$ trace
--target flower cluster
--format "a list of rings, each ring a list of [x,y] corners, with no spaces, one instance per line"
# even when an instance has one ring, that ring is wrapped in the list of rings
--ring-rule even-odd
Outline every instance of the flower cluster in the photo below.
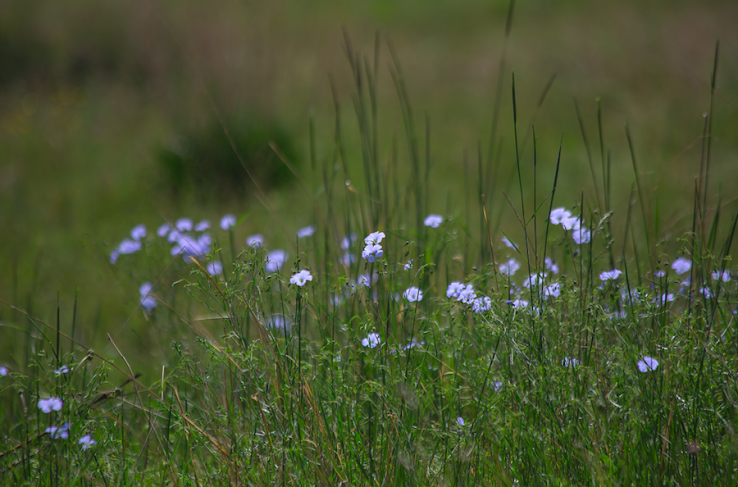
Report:
[[[377,347],[381,343],[381,339],[379,333],[369,333],[367,337],[363,339],[361,343],[364,347],[373,348]]]
[[[443,223],[443,217],[440,215],[434,214],[430,214],[424,219],[424,224],[426,227],[437,228]]]
[[[141,305],[146,311],[151,312],[157,306],[157,302],[155,298],[150,294],[153,287],[150,282],[146,282],[140,286],[139,291],[141,297],[140,302]]]
[[[383,255],[383,250],[380,244],[386,235],[382,232],[373,232],[364,239],[365,247],[362,253],[362,257],[369,262],[375,262],[375,260]]]
[[[571,212],[562,207],[563,208],[557,208],[551,211],[549,219],[550,223],[554,225],[561,225],[564,230],[568,231],[572,231],[572,238],[576,244],[582,244],[589,243],[591,239],[591,231],[585,227],[579,217],[572,215]]]
[[[454,298],[458,301],[470,306],[475,313],[481,314],[491,309],[491,299],[485,296],[477,296],[477,295],[472,284],[466,284],[456,281],[449,284],[446,294],[448,298]]]

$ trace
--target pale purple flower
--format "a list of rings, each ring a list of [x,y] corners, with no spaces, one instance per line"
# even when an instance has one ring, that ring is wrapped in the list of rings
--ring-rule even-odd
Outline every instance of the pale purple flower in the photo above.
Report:
[[[284,333],[290,333],[291,324],[287,318],[280,314],[274,314],[265,321],[266,328]]]
[[[346,266],[349,266],[356,261],[356,257],[350,253],[346,252],[347,253],[344,253],[341,259],[341,263]]]
[[[363,273],[357,277],[357,284],[362,287],[369,287],[370,285],[370,281],[368,273]],[[377,282],[379,277],[377,273],[375,272],[372,277],[372,282]]]
[[[566,230],[580,230],[582,221],[576,216],[570,216],[561,220],[562,229]]]
[[[58,376],[63,374],[67,374],[69,371],[70,370],[68,366],[67,365],[63,365],[58,369],[54,370],[54,374]]]
[[[558,274],[559,270],[558,266],[550,257],[546,257],[544,261],[544,265],[545,269],[550,271],[554,274]]]
[[[701,287],[699,291],[708,299],[712,297],[712,293],[709,287]]]
[[[223,270],[223,267],[220,261],[214,261],[209,263],[206,267],[207,272],[212,276],[218,275],[222,274]]]
[[[139,291],[141,297],[140,301],[141,305],[146,311],[151,312],[158,304],[155,298],[152,296],[150,294],[153,287],[150,282],[145,282],[140,286]]]
[[[296,234],[298,238],[306,238],[312,236],[315,232],[315,226],[311,225],[309,225],[298,230]]]
[[[472,284],[468,284],[460,291],[457,299],[467,305],[471,305],[476,298],[477,297]]]
[[[167,236],[172,229],[172,226],[168,223],[166,222],[164,223],[158,227],[157,232],[157,236],[162,237],[163,237]]]
[[[235,227],[237,221],[235,215],[231,214],[225,214],[221,219],[219,225],[222,230],[226,231],[231,228]]]
[[[82,445],[82,451],[87,450],[93,446],[97,444],[97,443],[89,434],[84,436],[79,439],[78,444]]]
[[[111,264],[115,264],[116,263],[119,256],[119,253],[117,249],[115,249],[111,252],[110,257],[110,262]]]
[[[556,282],[544,287],[544,297],[548,298],[549,297],[559,297],[561,292],[561,287],[560,283]]]
[[[491,309],[491,298],[484,296],[475,298],[472,304],[473,311],[477,314],[481,314]]]
[[[510,303],[513,308],[517,309],[527,307],[529,303],[525,300],[520,299],[516,299]]]
[[[645,373],[645,372],[654,371],[658,367],[659,363],[656,359],[648,356],[644,356],[643,359],[637,362],[637,366],[640,372]]]
[[[443,223],[443,217],[440,215],[434,214],[430,214],[424,219],[424,224],[426,227],[437,228]]]
[[[5,376],[7,376],[8,372],[8,371],[7,367],[3,366],[0,366],[0,377]]]
[[[409,343],[405,346],[404,345],[403,350],[407,350],[424,345],[425,344],[424,340],[419,342],[414,336]]]
[[[631,304],[631,302],[640,302],[641,298],[640,292],[636,289],[632,289],[630,293],[630,298],[629,300],[628,289],[625,287],[621,289],[621,300],[626,304]]]
[[[53,410],[54,411],[60,411],[63,405],[63,401],[59,398],[53,397],[45,399],[40,399],[38,402],[38,408],[44,413],[49,413]]]
[[[550,223],[554,225],[559,225],[563,220],[571,217],[571,213],[567,210],[564,207],[558,208],[552,210],[550,214]]]
[[[662,306],[666,304],[666,302],[673,302],[675,298],[674,294],[672,293],[664,293],[659,297],[655,297],[653,301],[654,302]]]
[[[721,273],[720,271],[716,271],[711,273],[711,276],[713,280],[721,280],[726,283],[731,281],[730,272],[729,270],[726,270]]]
[[[191,231],[193,227],[193,223],[191,219],[189,218],[180,218],[175,224],[176,229],[181,232]]]
[[[196,232],[202,232],[209,229],[210,227],[210,222],[207,220],[203,220],[196,224],[194,228]]]
[[[493,384],[495,391],[495,392],[499,392],[503,386],[504,385],[503,382],[499,381],[495,381]]]
[[[516,244],[511,241],[505,236],[503,236],[502,239],[503,244],[507,247],[512,249],[517,250],[518,248]]]
[[[565,357],[562,361],[562,366],[567,367],[572,367],[572,368],[578,365],[579,365],[579,363],[578,359],[574,358]]]
[[[132,229],[131,233],[131,237],[132,239],[137,241],[145,237],[147,233],[145,224],[139,224]]]
[[[383,255],[383,250],[381,245],[368,243],[362,252],[362,258],[370,262],[375,262],[375,260]]]
[[[264,239],[263,235],[259,234],[255,234],[250,236],[246,238],[246,244],[251,247],[260,247],[263,245]]]
[[[610,280],[615,280],[623,273],[619,270],[615,269],[614,270],[601,272],[599,276],[599,279],[604,282]]]
[[[413,260],[413,259],[411,259],[404,265],[404,269],[407,271],[409,271],[411,268],[412,270]]]
[[[341,248],[344,250],[349,250],[351,247],[354,241],[356,241],[358,237],[356,233],[352,231],[352,233],[344,237],[341,242]]]
[[[591,239],[591,231],[585,228],[577,228],[572,233],[572,238],[575,242],[575,243],[579,245],[589,243]]]
[[[140,241],[125,239],[118,245],[117,252],[122,255],[131,254],[141,250],[142,246]]]
[[[523,287],[529,288],[531,285],[535,286],[542,285],[547,275],[546,273],[532,273],[523,283]]]
[[[209,246],[209,237],[207,234],[203,234],[200,238],[196,239],[190,235],[180,234],[176,238],[176,243],[170,251],[171,255],[173,256],[181,254],[186,261],[189,256],[194,256],[196,257],[204,255],[207,251]]]
[[[376,245],[380,244],[383,239],[384,239],[385,235],[383,232],[374,232],[365,237],[364,241],[367,246],[370,245]]]
[[[287,256],[286,252],[283,250],[275,250],[268,253],[266,259],[266,271],[271,273],[272,272],[278,272],[286,260]]]
[[[379,333],[369,333],[367,337],[361,340],[362,346],[370,348],[374,348],[381,343],[381,339]]]
[[[67,422],[62,425],[61,427],[53,426],[46,428],[45,433],[50,434],[51,439],[68,439],[69,435],[69,423]]]
[[[458,298],[460,293],[465,287],[463,283],[456,281],[449,284],[447,288],[447,292],[446,293],[448,298]]]
[[[662,270],[660,270],[654,273],[654,277],[660,278],[665,276],[665,272]]]
[[[515,258],[510,258],[507,262],[499,265],[499,271],[503,274],[512,277],[520,268],[520,264]]]
[[[170,232],[169,232],[167,236],[167,240],[169,243],[173,243],[177,241],[181,236],[180,231],[179,233],[176,229],[172,228]]]
[[[458,426],[462,427],[465,426],[465,422],[463,418],[461,417],[457,417],[456,421]]]
[[[302,270],[294,274],[290,279],[290,283],[302,287],[309,281],[313,281],[313,277],[309,270]]]
[[[673,262],[671,266],[674,271],[679,275],[683,274],[687,272],[691,269],[691,264],[692,266],[691,260],[687,259],[683,257],[679,257]]]
[[[418,288],[413,286],[405,290],[403,294],[403,297],[410,302],[420,302],[423,298],[423,291]]]

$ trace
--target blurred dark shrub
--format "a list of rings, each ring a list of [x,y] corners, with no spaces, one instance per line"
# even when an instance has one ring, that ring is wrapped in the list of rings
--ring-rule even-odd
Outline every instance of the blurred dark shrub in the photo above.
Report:
[[[273,122],[265,122],[252,116],[237,116],[225,122],[234,144],[243,160],[242,164],[217,118],[200,128],[190,129],[174,137],[168,146],[157,148],[156,158],[162,171],[164,185],[177,196],[189,191],[225,199],[253,189],[253,184],[244,166],[249,170],[262,189],[266,190],[286,184],[293,176],[269,145],[272,141],[292,164],[296,162],[291,133]]]

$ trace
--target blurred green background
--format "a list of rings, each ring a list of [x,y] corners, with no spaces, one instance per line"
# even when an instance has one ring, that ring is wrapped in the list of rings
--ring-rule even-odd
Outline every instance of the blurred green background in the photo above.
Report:
[[[431,121],[432,147],[431,211],[463,217],[463,153],[475,161],[478,141],[488,147],[508,2],[441,0],[211,2],[148,0],[79,0],[69,1],[2,2],[0,11],[0,298],[54,322],[58,294],[65,324],[71,319],[75,288],[79,288],[79,326],[97,331],[82,338],[90,343],[119,328],[138,305],[138,283],[158,276],[145,276],[107,262],[110,251],[136,224],[145,223],[151,233],[160,223],[184,216],[216,222],[223,213],[252,214],[236,231],[237,243],[252,233],[264,233],[275,248],[287,240],[254,196],[254,189],[232,153],[206,95],[210,95],[289,232],[310,223],[311,207],[297,184],[265,144],[273,139],[304,176],[312,192],[319,189],[319,175],[311,173],[309,161],[309,118],[315,119],[318,162],[332,161],[335,115],[330,82],[334,82],[341,105],[352,183],[362,188],[357,124],[352,112],[352,80],[343,45],[345,28],[357,50],[372,60],[376,31],[382,35],[379,82],[381,153],[388,158],[393,134],[404,142],[399,106],[387,65],[390,61],[386,38],[397,48],[421,135],[425,115]],[[521,138],[535,114],[539,96],[553,74],[558,75],[535,121],[538,138],[540,199],[551,185],[558,143],[564,137],[558,204],[570,206],[584,193],[586,202],[593,203],[592,180],[573,104],[578,101],[599,167],[595,98],[602,99],[605,145],[612,150],[613,204],[616,226],[622,223],[634,176],[622,125],[629,121],[648,199],[659,202],[659,238],[677,235],[690,227],[694,181],[699,171],[704,113],[709,110],[709,85],[716,40],[721,44],[714,113],[710,203],[715,205],[720,189],[729,214],[735,213],[738,151],[738,3],[734,1],[566,1],[517,1],[502,89],[499,135],[503,141],[499,178],[505,188],[514,169],[510,70],[515,72]],[[507,234],[523,238],[500,194],[490,204]],[[525,188],[532,186],[530,140],[524,154]],[[133,329],[145,326],[143,315],[135,317]],[[12,312],[3,306],[0,319],[9,320]],[[507,192],[518,202],[515,184]],[[405,146],[399,153],[407,165]]]

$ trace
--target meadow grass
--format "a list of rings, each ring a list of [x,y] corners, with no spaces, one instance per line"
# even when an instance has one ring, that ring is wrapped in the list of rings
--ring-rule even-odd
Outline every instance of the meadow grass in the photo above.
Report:
[[[319,155],[312,136],[308,169],[298,172],[285,158],[312,217],[304,229],[288,228],[257,184],[259,211],[271,216],[273,228],[246,246],[233,236],[251,215],[234,215],[203,225],[184,219],[145,231],[138,227],[108,258],[141,298],[134,314],[107,336],[106,349],[91,350],[81,338],[76,311],[57,308],[56,321],[46,322],[20,306],[10,306],[2,324],[3,336],[13,336],[13,352],[0,371],[0,483],[7,485],[636,485],[735,484],[736,476],[735,412],[738,347],[735,314],[738,298],[730,252],[738,218],[710,184],[711,113],[706,116],[701,160],[692,198],[683,200],[692,225],[679,231],[657,228],[659,208],[642,179],[635,136],[625,127],[631,154],[633,189],[623,208],[613,205],[611,157],[603,139],[600,106],[595,143],[578,113],[593,186],[576,194],[558,194],[562,150],[540,153],[535,128],[519,121],[514,77],[501,66],[501,75],[512,78],[511,113],[496,109],[490,141],[465,156],[463,195],[441,215],[431,213],[439,196],[431,190],[433,129],[429,118],[415,115],[399,60],[391,44],[389,68],[398,102],[402,136],[380,141],[377,84],[381,38],[377,37],[374,57],[358,56],[347,36],[345,46],[355,88],[351,101],[358,131],[360,165],[349,164],[343,115],[337,95],[332,151]],[[499,158],[498,124],[513,124],[515,160]],[[519,194],[510,194],[496,175],[512,166]],[[500,228],[500,212],[511,211],[520,228]],[[555,175],[549,182],[537,179],[542,166]],[[508,206],[485,204],[496,197]],[[288,243],[279,250],[269,238]]]

